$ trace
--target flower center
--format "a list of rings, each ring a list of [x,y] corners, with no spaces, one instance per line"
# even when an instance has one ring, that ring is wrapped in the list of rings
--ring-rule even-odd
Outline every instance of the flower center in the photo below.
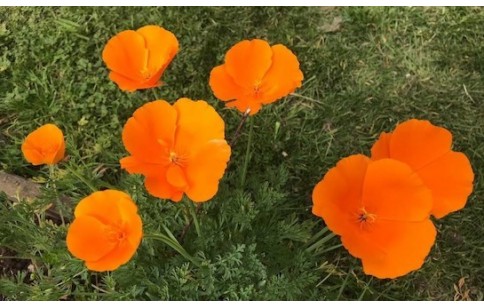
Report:
[[[376,221],[376,214],[368,213],[365,208],[363,208],[356,214],[357,218],[357,222],[359,223],[361,229],[367,229],[373,223]]]
[[[176,164],[178,159],[177,156],[177,154],[175,152],[171,151],[170,151],[169,155],[169,159],[171,163],[175,163]]]
[[[263,82],[259,81],[256,81],[254,84],[253,90],[253,94],[256,98],[260,96],[261,94],[260,90],[261,84]]]
[[[152,77],[152,73],[147,69],[149,68],[144,68],[141,70],[141,74],[143,78],[143,79],[148,80]]]
[[[171,164],[175,164],[181,167],[182,167],[185,165],[188,158],[184,153],[178,153],[172,150],[169,153],[168,159],[170,163]]]
[[[125,232],[124,228],[117,226],[109,226],[107,229],[106,233],[109,241],[115,242],[119,242],[124,241],[127,237],[126,230]]]

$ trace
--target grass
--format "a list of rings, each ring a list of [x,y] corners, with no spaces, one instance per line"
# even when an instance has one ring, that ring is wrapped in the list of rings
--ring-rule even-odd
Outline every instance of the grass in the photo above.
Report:
[[[105,274],[91,274],[67,252],[65,245],[66,226],[44,219],[46,206],[57,198],[48,188],[35,203],[11,202],[0,195],[0,247],[8,248],[16,260],[29,261],[20,270],[0,274],[0,297],[11,300],[26,299],[147,299],[176,300],[185,299],[386,300],[422,300],[483,299],[484,279],[484,178],[480,171],[484,170],[484,10],[480,8],[288,8],[4,8],[0,9],[0,170],[45,182],[50,172],[47,168],[30,166],[22,157],[19,146],[26,135],[41,124],[53,122],[62,128],[66,136],[69,159],[54,172],[58,192],[77,201],[91,192],[90,186],[100,189],[109,185],[130,193],[138,204],[147,230],[169,237],[168,230],[176,236],[186,223],[185,207],[147,196],[140,177],[129,175],[119,169],[119,159],[126,155],[120,137],[122,126],[135,109],[145,102],[160,98],[173,102],[182,96],[207,100],[215,106],[225,120],[228,138],[235,132],[241,114],[225,108],[211,93],[207,81],[210,70],[221,62],[228,48],[242,39],[258,37],[286,45],[298,55],[305,78],[303,86],[295,94],[265,108],[256,116],[250,118],[233,152],[232,163],[221,184],[219,195],[204,205],[197,222],[187,234],[182,249],[201,263],[197,266],[164,242],[145,238],[134,259],[117,271]],[[328,231],[322,232],[325,224],[311,214],[311,191],[324,173],[341,158],[356,153],[367,153],[381,131],[391,131],[398,122],[414,117],[429,120],[450,130],[454,137],[454,149],[467,153],[476,175],[474,191],[464,209],[436,222],[438,233],[436,243],[422,269],[397,280],[380,280],[364,275],[359,261],[353,258]],[[125,29],[135,29],[146,24],[159,24],[175,33],[182,49],[164,75],[164,87],[130,94],[122,92],[109,80],[100,56],[104,44],[114,34]],[[340,26],[328,27],[337,16],[342,18]],[[65,217],[72,218],[72,207],[64,206]],[[247,149],[249,129],[253,129],[252,146]]]

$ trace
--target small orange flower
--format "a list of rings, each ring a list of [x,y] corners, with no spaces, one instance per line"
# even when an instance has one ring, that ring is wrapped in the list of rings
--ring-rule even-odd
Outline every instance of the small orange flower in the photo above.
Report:
[[[211,71],[210,80],[210,85],[215,96],[221,100],[227,102],[227,107],[235,107],[243,113],[250,109],[250,115],[257,113],[262,105],[269,104],[293,92],[300,86],[303,79],[303,74],[299,68],[298,58],[285,46],[278,44],[271,47],[266,41],[258,39],[241,41],[232,47],[226,54],[224,64],[216,67]]]
[[[398,125],[392,133],[382,133],[379,139],[373,146],[371,150],[371,159],[376,160],[384,158],[392,158],[405,163],[417,173],[427,187],[432,191],[433,203],[431,214],[437,218],[441,218],[452,212],[462,209],[465,205],[468,197],[472,191],[474,175],[469,160],[463,153],[452,151],[452,134],[446,129],[432,125],[429,121],[411,119]]]
[[[174,34],[161,27],[154,25],[149,25],[136,30],[126,30],[119,33],[108,41],[102,53],[102,57],[107,66],[111,71],[108,77],[119,86],[124,91],[132,91],[155,87],[161,85],[160,78],[165,70],[179,50],[179,44]]]
[[[45,124],[28,135],[22,144],[21,149],[26,160],[34,165],[49,164],[49,165],[56,164],[64,158],[65,152],[65,143],[62,131],[54,124]]]
[[[184,193],[195,202],[207,201],[215,195],[218,189],[218,184],[223,175],[231,153],[230,147],[224,139],[224,122],[214,109],[204,101],[195,101],[185,98],[181,98],[172,106],[165,101],[161,100],[148,103],[137,109],[124,126],[122,138],[125,147],[131,155],[120,160],[121,167],[132,173],[142,174],[146,177],[145,185],[149,193],[159,198],[170,199],[176,202],[180,201]]]
[[[380,278],[397,278],[421,267],[435,240],[436,230],[429,218],[432,202],[432,195],[419,177],[404,163],[391,159],[372,161],[364,155],[353,155],[339,161],[336,166],[328,171],[321,182],[316,185],[313,192],[313,214],[323,218],[328,228],[341,237],[343,245],[353,256],[362,259],[364,273]]]
[[[69,227],[66,241],[68,249],[75,257],[85,261],[87,268],[94,271],[111,271],[128,262],[135,253],[140,243],[142,236],[142,222],[140,217],[137,213],[137,207],[130,197],[126,193],[115,190],[105,190],[93,193],[80,201],[75,210],[75,218]]]

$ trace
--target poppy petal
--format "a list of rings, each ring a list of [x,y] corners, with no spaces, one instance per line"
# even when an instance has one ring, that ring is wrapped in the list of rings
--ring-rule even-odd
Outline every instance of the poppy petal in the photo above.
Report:
[[[236,44],[226,53],[225,62],[225,68],[227,72],[232,78],[236,84],[245,89],[253,89],[256,85],[261,83],[265,75],[271,66],[272,60],[272,50],[270,46],[266,41],[258,39],[252,40],[245,40]]]
[[[179,202],[182,198],[183,194],[183,191],[175,188],[167,181],[166,173],[163,173],[156,176],[147,176],[145,180],[145,186],[148,192],[153,196],[163,199],[170,199],[175,202]]]
[[[127,30],[119,33],[108,41],[102,53],[103,60],[111,71],[130,79],[142,81],[144,78],[141,72],[147,70],[148,58],[148,50],[146,49],[145,40],[140,34],[132,30]]]
[[[222,178],[231,154],[231,149],[225,140],[219,140],[210,141],[190,160],[186,170],[189,186],[186,192],[187,196],[192,200],[196,202],[203,202],[212,198],[217,192],[220,179]]]
[[[223,120],[213,107],[209,105],[204,101],[195,101],[185,98],[181,98],[175,102],[174,107],[178,113],[176,136],[175,152],[180,153],[185,153],[190,156],[196,154],[210,139],[224,139],[224,132],[225,126]]]
[[[323,180],[318,183],[314,189],[312,194],[313,204],[312,213],[317,216],[322,217],[330,230],[339,235],[358,231],[357,214],[361,206],[362,189],[369,162],[369,158],[363,155],[352,155],[341,160],[325,174]]]
[[[128,262],[132,258],[136,251],[138,246],[133,245],[127,241],[123,241],[118,244],[114,249],[104,256],[98,260],[92,261],[86,261],[86,267],[91,270],[100,272],[105,271],[109,271],[116,270],[120,266]]]
[[[430,251],[436,237],[436,229],[431,221],[428,219],[421,222],[405,223],[407,222],[381,221],[377,223],[379,230],[375,230],[375,234],[386,236],[385,242],[381,244],[385,246],[385,257],[381,258],[367,257],[362,259],[363,269],[366,274],[374,276],[378,278],[395,278],[404,275],[421,267]]]
[[[77,206],[74,213],[75,217],[90,216],[95,218],[107,226],[119,224],[122,220],[122,217],[119,210],[119,203],[121,199],[125,199],[129,201],[128,203],[124,202],[125,206],[128,206],[132,212],[136,213],[137,208],[131,199],[130,196],[123,192],[115,190],[104,190],[95,192],[80,201]]]
[[[392,133],[388,133],[384,132],[380,134],[379,138],[374,144],[371,149],[371,159],[373,160],[377,160],[385,158],[391,158],[390,153],[390,142],[392,135]]]
[[[155,79],[157,80],[160,78],[161,74],[169,64],[177,53],[179,49],[178,41],[174,34],[161,27],[153,25],[149,25],[141,28],[136,31],[139,34],[144,38],[149,53],[147,66],[149,71],[156,75]]]
[[[441,218],[452,212],[462,209],[465,205],[469,196],[473,190],[473,186],[474,174],[468,158],[463,153],[451,151],[422,168],[416,171],[423,181],[432,192],[434,202],[431,214],[437,218]]]
[[[109,228],[96,218],[89,216],[79,216],[70,225],[66,240],[69,251],[76,257],[84,260],[95,261],[101,258],[115,248],[116,243],[109,240],[106,233]]]
[[[133,156],[129,156],[121,159],[120,162],[121,168],[126,170],[129,174],[142,174],[146,176],[157,174],[166,171],[166,166],[163,164],[148,163],[144,162]]]
[[[165,101],[159,100],[144,105],[136,110],[131,118],[129,118],[123,129],[122,138],[124,146],[131,155],[138,157],[138,159],[148,163],[155,163],[168,164],[169,148],[174,144],[175,124],[177,120],[177,112],[170,104]]]
[[[263,96],[262,100],[264,104],[271,103],[295,91],[295,89],[301,86],[303,78],[303,74],[299,68],[299,62],[296,56],[286,46],[279,44],[272,46],[272,64],[270,68],[267,72],[261,84],[260,91]]]
[[[118,73],[117,72],[111,71],[109,75],[110,80],[116,83],[121,90],[131,92],[135,91],[139,89],[145,89],[154,87],[160,85],[157,81],[153,82],[149,81],[150,80],[144,81],[134,80]]]
[[[227,101],[235,99],[243,96],[244,89],[237,85],[232,78],[227,72],[224,65],[220,65],[211,70],[210,79],[209,83],[212,90],[217,98],[223,101]]]
[[[373,161],[368,167],[363,188],[362,204],[367,212],[376,215],[376,220],[403,221],[421,221],[429,218],[431,207],[432,209],[432,198],[431,191],[424,184],[418,175],[406,164],[396,160],[390,159],[381,159],[383,160]]]
[[[180,166],[175,164],[171,164],[168,168],[166,172],[167,182],[171,185],[178,189],[183,190],[185,189],[188,184],[187,181],[186,177],[184,172]]]
[[[412,119],[398,125],[392,134],[390,142],[390,150],[391,158],[407,163],[413,170],[417,170],[421,168],[450,151],[452,142],[452,136],[450,132],[443,128],[432,125],[429,121]]]
[[[130,245],[134,247],[138,247],[141,241],[143,233],[142,225],[142,221],[140,217],[137,212],[137,207],[130,206],[134,204],[131,200],[121,199],[118,204],[118,206],[122,219],[124,223],[123,227],[125,228],[124,230],[127,236],[127,240],[130,244]]]

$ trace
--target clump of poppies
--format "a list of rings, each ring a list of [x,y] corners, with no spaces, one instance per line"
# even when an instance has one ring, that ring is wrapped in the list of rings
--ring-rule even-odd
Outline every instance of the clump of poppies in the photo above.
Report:
[[[354,256],[362,260],[364,273],[380,278],[396,278],[418,269],[422,266],[434,243],[436,234],[430,215],[440,218],[463,207],[472,191],[474,175],[469,161],[465,155],[451,150],[452,136],[448,130],[433,125],[427,121],[413,119],[402,123],[391,133],[383,133],[373,146],[371,159],[363,155],[354,155],[340,160],[335,167],[329,170],[313,190],[313,213],[323,219],[330,230],[340,236],[344,247]]]

